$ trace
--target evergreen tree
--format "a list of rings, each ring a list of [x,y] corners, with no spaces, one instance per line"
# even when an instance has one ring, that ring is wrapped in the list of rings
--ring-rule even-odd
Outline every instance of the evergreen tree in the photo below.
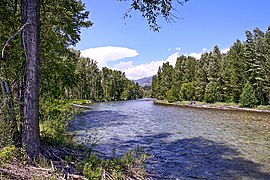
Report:
[[[193,83],[189,82],[187,83],[185,83],[182,85],[180,93],[182,98],[185,100],[192,100],[194,99],[195,89]]]
[[[255,93],[252,86],[249,82],[247,82],[244,87],[241,95],[240,96],[240,102],[241,106],[246,107],[254,107],[257,103],[258,102],[256,97],[255,94]]]
[[[189,56],[183,61],[182,65],[183,81],[182,79],[183,83],[193,82],[192,81],[194,80],[196,67],[197,64],[197,60],[193,57]]]
[[[211,82],[206,86],[204,98],[205,102],[209,103],[213,103],[217,101],[220,97],[221,96],[218,90],[218,84],[215,82]]]
[[[228,93],[229,93],[231,97],[228,99],[231,99],[233,102],[238,103],[239,101],[240,95],[244,86],[245,80],[245,75],[246,73],[245,68],[245,64],[243,55],[244,51],[244,46],[238,39],[230,49],[227,54],[227,59],[228,69],[224,68],[226,69],[223,70],[229,73],[226,73],[230,78],[226,86],[230,89]]]
[[[205,90],[206,86],[209,82],[207,78],[208,56],[210,55],[207,53],[203,53],[197,64],[195,75],[194,86],[195,84],[195,99],[199,101],[203,101],[204,99]]]
[[[178,101],[179,99],[180,101],[180,90],[182,85],[184,81],[183,78],[184,80],[183,73],[184,75],[183,66],[184,62],[186,59],[186,57],[182,55],[183,56],[178,57],[176,61],[175,68],[173,69],[172,86],[172,92],[173,90],[172,94],[174,94],[174,95]]]
[[[167,63],[163,63],[161,74],[160,89],[160,97],[161,99],[165,99],[166,98],[165,96],[168,90],[169,91],[171,89],[172,85],[173,66],[168,63],[170,62],[165,62]]]

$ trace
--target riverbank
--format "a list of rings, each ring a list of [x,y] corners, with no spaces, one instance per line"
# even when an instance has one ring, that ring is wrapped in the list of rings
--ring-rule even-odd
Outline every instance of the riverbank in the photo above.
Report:
[[[11,143],[6,143],[5,147],[0,147],[0,179],[86,179],[147,179],[147,173],[145,169],[145,161],[149,158],[147,153],[135,148],[128,151],[120,157],[111,157],[108,159],[104,159],[98,156],[93,148],[94,144],[90,141],[93,137],[89,134],[86,138],[90,140],[81,144],[75,142],[73,138],[74,134],[67,133],[68,122],[73,121],[74,117],[86,109],[90,109],[92,102],[89,100],[74,100],[68,99],[66,100],[43,101],[40,110],[45,118],[40,123],[40,133],[42,146],[39,158],[32,160],[28,159],[23,148],[17,148]]]
[[[233,103],[217,102],[218,103],[209,104],[204,102],[192,101],[185,101],[169,102],[165,100],[155,100],[154,103],[157,104],[166,105],[170,105],[177,106],[194,108],[209,109],[227,110],[232,111],[245,111],[263,113],[270,113],[270,106],[259,106],[255,108],[245,108],[241,107],[237,104]]]

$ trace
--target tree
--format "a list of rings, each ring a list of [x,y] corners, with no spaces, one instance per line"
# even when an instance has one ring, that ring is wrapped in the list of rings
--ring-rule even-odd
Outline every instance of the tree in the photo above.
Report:
[[[206,86],[209,82],[207,78],[207,73],[208,61],[208,53],[203,53],[198,63],[196,68],[194,81],[195,89],[195,96],[196,100],[203,101],[204,97],[205,91]]]
[[[82,20],[88,17],[88,12],[80,13],[83,6],[80,0],[72,0],[68,1],[64,0],[59,0],[55,1],[49,0],[44,0],[42,6],[44,11],[41,11],[41,7],[40,0],[20,0],[21,14],[21,21],[24,28],[21,38],[25,55],[25,68],[22,72],[24,73],[18,82],[19,91],[22,92],[19,98],[23,101],[21,109],[23,109],[23,134],[22,139],[27,153],[30,158],[35,158],[39,155],[40,151],[39,122],[39,100],[41,69],[50,67],[43,63],[46,60],[52,57],[44,49],[50,50],[61,57],[63,54],[62,50],[66,52],[68,46],[73,45],[79,40],[80,27],[88,27],[92,25]],[[147,19],[149,25],[152,30],[158,31],[159,27],[157,23],[157,18],[160,16],[164,17],[167,21],[171,21],[172,13],[171,15],[173,0],[160,0],[156,1],[134,0],[131,3],[131,9],[141,12],[143,17]],[[109,94],[111,98],[115,98],[114,90],[115,86],[115,81],[111,78],[106,86],[111,85],[110,92],[104,91],[105,95]],[[56,96],[60,96],[61,92],[66,88],[60,87],[57,90]],[[16,14],[17,4],[18,1],[14,1],[13,5],[15,14]],[[51,44],[47,43],[52,39],[57,39],[57,41]],[[139,92],[139,88],[135,84],[136,92]],[[185,0],[182,2],[176,1],[181,4],[189,0]],[[61,85],[68,87],[66,82]],[[48,19],[45,24],[43,19]],[[118,92],[115,97],[120,97]],[[8,6],[11,1],[7,1]],[[54,12],[59,12],[56,16]],[[24,67],[24,61],[21,66]],[[65,69],[64,65],[60,67]],[[170,89],[169,85],[166,90]],[[127,0],[119,0],[123,2]],[[62,8],[58,8],[60,4]]]
[[[213,103],[217,101],[218,98],[219,100],[220,94],[217,90],[218,86],[216,82],[211,82],[206,86],[204,98],[205,102],[209,103]]]
[[[22,141],[27,153],[30,158],[35,158],[39,156],[41,146],[40,146],[39,123],[39,105],[40,71],[40,0],[21,0],[21,6],[22,24],[30,23],[23,31],[23,36],[22,38],[24,42],[24,48],[26,56],[26,76],[24,96],[24,112]]]
[[[193,100],[194,98],[194,93],[195,91],[193,83],[189,82],[187,83],[185,83],[182,85],[180,93],[182,98],[185,100]]]
[[[168,63],[170,62],[165,62],[167,63],[163,63],[162,68],[160,80],[161,80],[160,83],[160,91],[161,99],[165,99],[166,97],[166,93],[171,89],[172,85],[173,68],[173,66]]]
[[[183,82],[184,76],[183,78],[184,73],[183,69],[184,65],[183,67],[184,62],[187,58],[186,57],[182,55],[183,56],[178,57],[176,60],[175,68],[173,69],[172,86],[172,91],[173,91],[172,93],[176,98],[178,100],[182,99],[180,97],[180,90],[182,85],[184,81]]]
[[[177,101],[179,99],[176,94],[175,95],[173,89],[171,89],[167,91],[166,94],[166,98],[170,104],[171,103]]]
[[[141,12],[142,17],[144,17],[146,19],[151,30],[155,31],[159,31],[160,27],[157,22],[158,17],[161,16],[168,22],[174,21],[173,20],[174,15],[172,15],[172,11],[176,8],[173,8],[173,3],[175,2],[182,5],[186,2],[190,1],[189,0],[185,0],[181,1],[177,0],[176,1],[172,0],[157,0],[153,1],[149,0],[132,0],[131,3],[131,8],[125,13],[125,17],[131,17],[130,12],[131,11],[133,10]],[[128,1],[126,0],[117,0],[120,1]]]
[[[189,56],[184,60],[182,69],[183,73],[183,82],[188,83],[188,82],[192,82],[194,80],[196,67],[197,63],[197,60],[193,57]]]
[[[244,51],[244,46],[239,39],[234,44],[230,49],[227,54],[227,64],[229,65],[229,69],[225,68],[224,71],[227,71],[229,75],[229,80],[228,84],[226,81],[226,84],[230,90],[230,95],[233,102],[238,103],[239,101],[240,95],[244,86],[246,79],[245,63],[243,59],[245,58],[243,57]]]
[[[258,102],[256,97],[255,94],[255,93],[251,84],[249,83],[251,82],[247,82],[244,87],[242,92],[240,96],[240,102],[241,106],[246,107],[254,107],[257,103]]]

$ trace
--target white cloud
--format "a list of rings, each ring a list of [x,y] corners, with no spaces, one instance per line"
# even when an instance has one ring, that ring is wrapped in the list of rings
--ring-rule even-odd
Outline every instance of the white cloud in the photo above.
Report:
[[[133,65],[132,61],[127,61],[129,62],[121,62],[118,64],[114,65],[114,68],[121,70],[119,69],[126,69],[134,67],[133,66]]]
[[[120,62],[120,63],[115,65],[114,68],[114,69],[122,71],[126,72],[125,73],[127,78],[135,80],[138,79],[145,77],[149,77],[155,75],[157,72],[160,65],[161,67],[163,63],[168,61],[170,64],[174,66],[176,62],[177,57],[181,56],[179,52],[176,52],[171,55],[165,60],[151,61],[151,62],[147,64],[133,65],[132,61],[126,62]]]
[[[195,59],[200,59],[201,55],[206,52],[207,52],[207,49],[205,48],[203,48],[201,53],[191,52],[193,53],[187,53],[183,55],[187,56],[191,56],[197,58]],[[223,48],[225,49],[221,49],[220,52],[223,53],[227,53],[229,50],[229,48]]]
[[[226,53],[231,49],[229,48],[224,48],[226,49],[221,49],[221,53]]]
[[[201,59],[200,58],[202,54],[203,53],[197,53],[194,52],[190,53],[189,54],[187,53],[183,55],[187,56],[191,56],[197,59]]]
[[[119,47],[107,46],[105,47],[99,47],[86,49],[81,51],[81,56],[91,58],[97,61],[99,67],[103,67],[107,66],[107,63],[111,61],[115,61],[121,59],[129,57],[134,57],[140,54],[138,52],[137,50],[130,49],[126,47]]]
[[[207,48],[203,48],[202,51],[202,52],[206,52],[207,50]]]

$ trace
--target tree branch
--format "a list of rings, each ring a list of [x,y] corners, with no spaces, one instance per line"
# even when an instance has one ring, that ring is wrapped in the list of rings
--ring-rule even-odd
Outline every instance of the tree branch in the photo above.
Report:
[[[1,60],[4,60],[4,53],[5,49],[11,40],[15,38],[27,25],[31,24],[30,20],[29,22],[28,20],[16,33],[7,40],[2,50],[1,57],[0,61]]]

